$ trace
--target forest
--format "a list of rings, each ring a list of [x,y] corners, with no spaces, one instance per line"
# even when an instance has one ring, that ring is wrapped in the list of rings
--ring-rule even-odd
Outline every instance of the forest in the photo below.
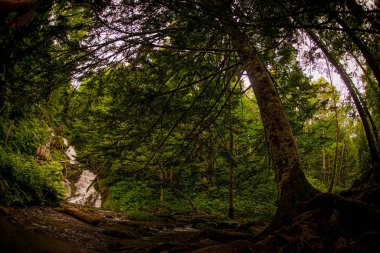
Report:
[[[7,235],[0,240],[0,252],[380,252],[380,227],[380,79],[380,2],[369,0],[298,1],[250,0],[0,0],[0,236]],[[88,233],[103,242],[103,236],[114,236],[125,241],[106,241],[107,249],[88,245],[79,240],[60,237],[52,224],[31,229],[21,220],[40,212],[42,222],[56,212],[70,214],[90,223]],[[169,234],[163,239],[157,239],[159,231],[151,224],[162,224],[165,229],[171,224],[184,224],[189,231]],[[127,235],[109,224],[123,224],[130,221]],[[78,185],[85,171],[93,175],[86,186]],[[88,198],[83,202],[75,202],[81,186]],[[23,245],[18,242],[30,236],[33,246]],[[110,216],[128,217],[118,223]],[[40,233],[38,241],[29,231]],[[149,234],[156,239],[144,241]]]

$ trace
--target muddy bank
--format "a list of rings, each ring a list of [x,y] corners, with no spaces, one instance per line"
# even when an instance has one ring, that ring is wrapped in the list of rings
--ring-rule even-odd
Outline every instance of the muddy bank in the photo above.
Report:
[[[226,242],[231,241],[238,245],[244,245],[244,241],[255,236],[255,231],[259,231],[261,227],[245,227],[238,224],[224,224],[224,228],[215,228],[221,224],[193,220],[183,221],[159,221],[143,222],[129,221],[125,215],[97,209],[84,211],[91,215],[100,217],[97,225],[92,225],[65,213],[60,212],[51,208],[43,207],[22,208],[18,209],[1,207],[0,212],[0,253],[30,252],[37,253],[44,252],[60,253],[75,252],[192,252],[206,248],[215,249],[214,253],[220,251],[219,246]]]

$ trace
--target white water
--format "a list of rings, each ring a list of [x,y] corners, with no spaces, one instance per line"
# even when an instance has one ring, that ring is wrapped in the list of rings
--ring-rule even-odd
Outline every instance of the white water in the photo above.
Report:
[[[75,185],[76,187],[75,196],[71,198],[68,199],[68,202],[72,203],[85,205],[89,205],[100,208],[101,206],[101,198],[100,194],[96,191],[93,185],[91,185],[96,176],[95,174],[88,170],[84,170],[81,175],[78,181]]]
[[[92,183],[95,180],[96,176],[95,174],[88,170],[83,170],[83,171],[78,181],[75,185],[76,189],[74,196],[70,198],[71,194],[71,185],[69,181],[65,179],[65,186],[67,190],[67,197],[70,197],[66,200],[71,203],[93,206],[99,208],[101,207],[101,197],[99,193],[95,189]],[[65,153],[69,160],[69,164],[78,164],[75,160],[76,152],[73,146],[69,146]],[[65,147],[68,145],[68,141],[65,139],[63,139]]]
[[[69,146],[65,153],[66,155],[69,159],[69,163],[72,164],[76,164],[77,162],[75,160],[76,154],[76,150],[75,152],[74,146]],[[66,142],[64,138],[64,141],[65,145],[67,143],[67,139]]]

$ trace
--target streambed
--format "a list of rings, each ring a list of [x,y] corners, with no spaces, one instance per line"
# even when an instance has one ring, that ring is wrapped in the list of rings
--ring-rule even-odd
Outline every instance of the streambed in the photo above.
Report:
[[[88,212],[102,217],[102,221],[96,226],[85,223],[70,216],[57,211],[52,208],[43,207],[21,208],[8,208],[0,207],[0,253],[32,252],[52,252],[56,253],[81,252],[192,252],[202,248],[216,247],[221,244],[239,239],[238,242],[255,235],[249,232],[236,234],[231,233],[231,229],[218,230],[193,228],[194,223],[177,221],[156,221],[140,222],[127,220],[127,215],[99,209],[86,210]]]

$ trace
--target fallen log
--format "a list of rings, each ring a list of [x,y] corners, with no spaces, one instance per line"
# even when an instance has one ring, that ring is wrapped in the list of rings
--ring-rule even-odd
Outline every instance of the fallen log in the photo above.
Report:
[[[88,224],[94,225],[98,225],[100,221],[102,221],[103,218],[101,216],[94,214],[89,213],[70,205],[62,204],[61,203],[59,207],[54,209],[54,210],[62,213],[67,214],[75,218]]]

